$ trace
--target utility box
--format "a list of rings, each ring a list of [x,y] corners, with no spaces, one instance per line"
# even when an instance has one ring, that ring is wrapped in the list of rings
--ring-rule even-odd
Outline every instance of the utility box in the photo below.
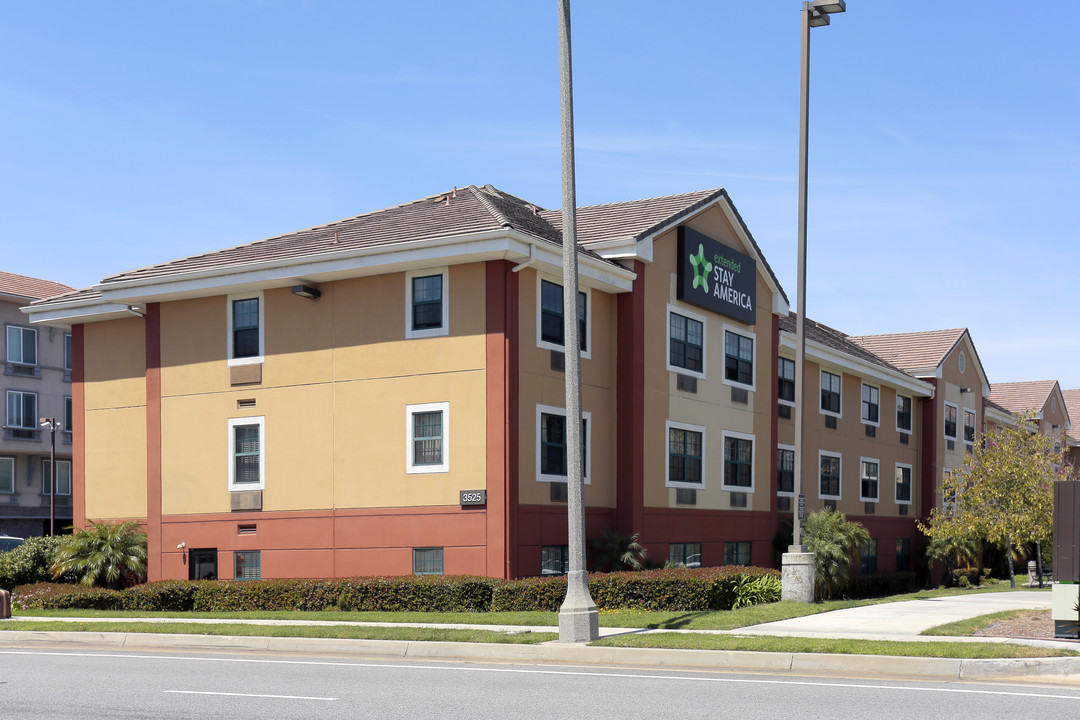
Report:
[[[11,595],[7,590],[0,589],[0,619],[7,619],[11,617]]]
[[[1063,481],[1054,483],[1053,562],[1055,581],[1052,590],[1052,616],[1055,628],[1055,637],[1070,638],[1080,637],[1080,611],[1076,608],[1080,599],[1080,482]]]

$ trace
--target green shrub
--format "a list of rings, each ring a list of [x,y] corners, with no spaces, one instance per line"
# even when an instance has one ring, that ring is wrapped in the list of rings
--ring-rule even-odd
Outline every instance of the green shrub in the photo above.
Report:
[[[12,596],[13,608],[23,610],[46,609],[77,609],[118,610],[123,609],[121,592],[99,588],[92,588],[75,584],[38,583],[17,587]]]
[[[12,550],[0,553],[0,588],[12,591],[16,586],[55,581],[50,569],[54,562],[63,539],[60,535],[53,537],[30,537],[20,546]],[[75,582],[74,577],[66,576],[59,579],[63,582]]]

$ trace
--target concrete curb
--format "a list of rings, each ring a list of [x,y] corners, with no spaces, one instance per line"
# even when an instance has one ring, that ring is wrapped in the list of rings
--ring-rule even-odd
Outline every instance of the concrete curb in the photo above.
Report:
[[[1080,657],[973,660],[854,655],[599,647],[576,644],[509,645],[505,644],[240,636],[209,636],[178,634],[9,631],[0,633],[0,646],[8,649],[59,645],[77,648],[111,648],[137,651],[194,650],[292,653],[485,662],[531,662],[643,668],[674,667],[710,670],[789,672],[793,674],[826,674],[947,680],[990,680],[1006,678],[1060,678],[1080,679]]]

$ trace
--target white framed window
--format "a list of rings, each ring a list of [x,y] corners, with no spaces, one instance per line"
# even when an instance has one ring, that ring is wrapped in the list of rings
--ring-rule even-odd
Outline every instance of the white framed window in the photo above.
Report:
[[[838,418],[842,417],[842,379],[840,375],[823,370],[820,374],[820,413]]]
[[[536,474],[538,482],[567,482],[567,449],[566,412],[564,408],[537,404],[536,409]],[[582,411],[583,459],[583,479],[586,484],[590,484],[591,438],[591,412]]]
[[[733,492],[753,493],[755,486],[754,463],[754,435],[725,430],[722,430],[722,443],[724,451],[724,459],[722,483],[722,490]]]
[[[880,388],[870,385],[864,383],[862,386],[861,405],[861,423],[877,427],[880,425]]]
[[[842,454],[828,451],[819,451],[819,488],[818,497],[823,499],[841,500],[841,494]]]
[[[64,368],[66,376],[70,376],[73,366],[73,341],[71,333],[64,335]]]
[[[895,502],[899,505],[912,505],[912,464],[896,463],[895,468]]]
[[[563,316],[563,289],[561,283],[538,275],[537,290],[537,344],[538,348],[560,351],[565,351]],[[577,305],[580,352],[581,358],[591,358],[591,291],[587,288],[579,289]]]
[[[408,271],[405,276],[406,286],[406,308],[405,335],[407,339],[443,336],[449,335],[448,282],[448,267]]]
[[[958,413],[958,406],[946,401],[944,404],[944,436],[946,439],[957,440]]]
[[[795,446],[778,444],[777,449],[777,495],[781,497],[794,497]]]
[[[0,457],[0,494],[10,494],[15,492],[15,457]]]
[[[701,490],[705,488],[706,428],[702,426],[668,420],[665,423],[665,434],[667,445],[666,455],[667,461],[665,479],[665,487]]]
[[[872,458],[860,457],[860,501],[865,502],[878,502],[880,493],[879,489],[880,483],[880,463],[878,459]]]
[[[265,490],[265,417],[260,417],[228,418],[228,489],[232,491]]]
[[[38,426],[38,398],[36,393],[24,391],[8,390],[6,394],[6,425],[10,428],[24,430],[36,430]]]
[[[667,306],[668,370],[702,379],[706,378],[707,368],[706,317],[669,304]]]
[[[777,394],[778,404],[795,407],[795,362],[789,358],[779,357],[778,360]]]
[[[59,496],[68,496],[72,494],[72,467],[71,460],[57,459],[56,464],[56,494]],[[47,457],[42,460],[42,494],[47,496],[50,494],[51,472],[51,464]]]
[[[406,435],[408,439],[407,454],[407,474],[433,473],[445,473],[449,471],[449,402],[439,402],[436,403],[406,405]]]
[[[970,444],[975,443],[976,433],[976,414],[974,410],[965,408],[963,411],[963,420],[964,442]]]
[[[36,328],[30,328],[13,325],[6,325],[6,359],[7,363],[18,365],[33,366],[38,365],[37,344],[37,332]]]
[[[724,324],[724,335],[725,361],[723,383],[752,391],[755,390],[755,359],[756,335],[751,332]]]
[[[227,364],[230,366],[262,363],[264,359],[264,341],[265,329],[263,292],[227,295]]]
[[[896,431],[903,433],[910,434],[913,428],[912,411],[912,398],[910,397],[897,394],[896,399]]]

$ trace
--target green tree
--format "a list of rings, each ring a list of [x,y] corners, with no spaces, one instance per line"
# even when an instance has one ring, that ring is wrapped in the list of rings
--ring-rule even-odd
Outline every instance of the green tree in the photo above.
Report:
[[[611,572],[629,570],[643,570],[648,560],[648,551],[640,542],[640,534],[622,535],[610,529],[604,529],[601,538],[588,540],[588,548],[594,569],[601,572]]]
[[[953,578],[952,570],[971,566],[978,561],[982,548],[981,539],[972,536],[958,537],[940,535],[931,538],[926,550],[926,559],[931,563],[939,563],[945,567],[946,573],[946,578]]]
[[[803,542],[815,556],[815,588],[818,599],[830,599],[842,593],[848,583],[852,555],[861,549],[862,545],[870,540],[869,534],[860,523],[848,520],[842,512],[826,509],[808,514],[803,525]]]
[[[59,535],[54,537],[30,537],[21,545],[7,552],[0,552],[0,589],[13,590],[16,586],[51,581],[53,577],[50,571],[63,540]],[[74,582],[74,578],[63,577],[62,582]]]
[[[90,529],[78,529],[70,536],[64,538],[51,570],[55,578],[69,573],[77,576],[79,583],[88,586],[99,585],[112,588],[119,588],[124,572],[132,573],[145,580],[147,556],[147,539],[138,522],[128,521],[116,524],[92,522]]]
[[[1035,542],[1044,542],[1051,538],[1053,515],[1053,482],[1066,479],[1069,473],[1064,456],[1064,443],[1055,451],[1053,438],[1036,431],[1038,424],[1032,412],[1020,414],[1015,425],[996,428],[987,434],[982,445],[976,445],[973,453],[966,456],[962,466],[942,476],[942,505],[932,509],[928,524],[919,523],[920,530],[932,538],[950,541],[977,538],[1002,547],[1007,557],[1011,587],[1015,587],[1014,553],[1016,547]]]

